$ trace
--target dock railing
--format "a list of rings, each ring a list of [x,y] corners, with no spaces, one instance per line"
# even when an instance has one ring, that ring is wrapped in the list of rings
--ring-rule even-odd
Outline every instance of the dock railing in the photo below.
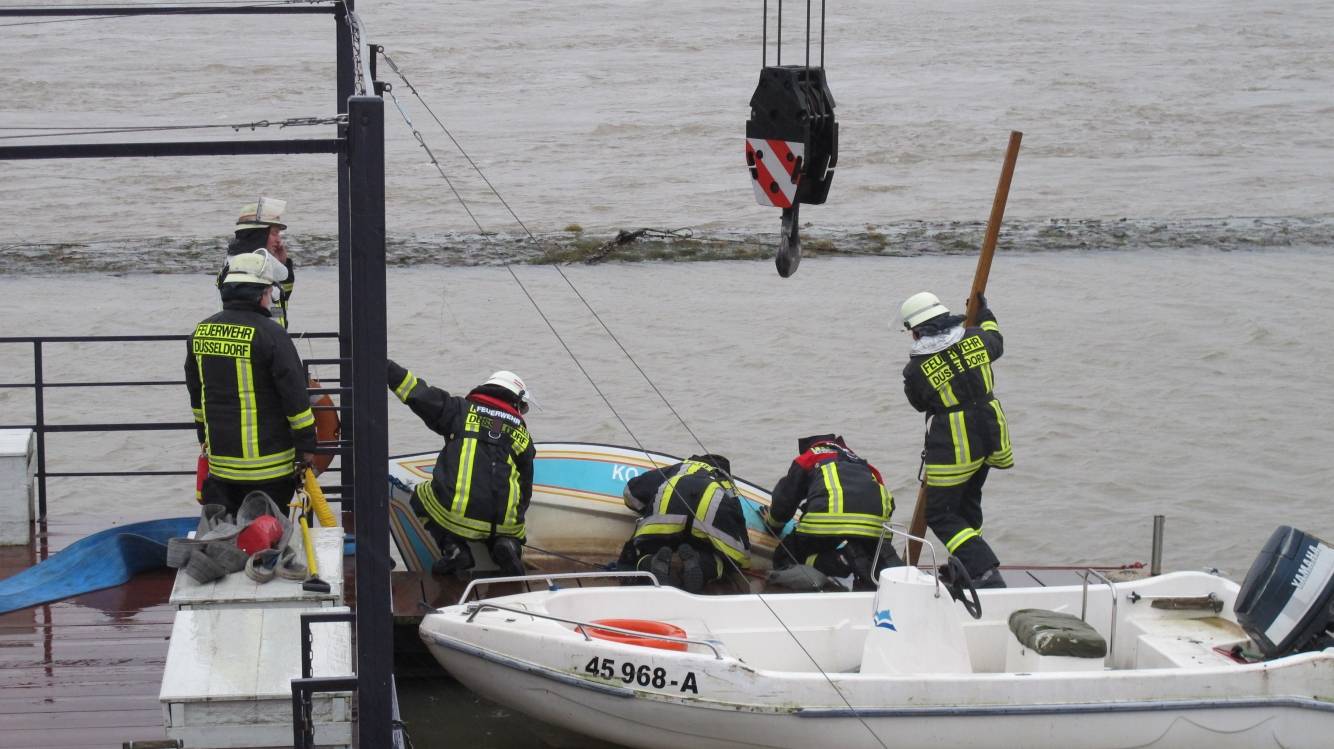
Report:
[[[357,521],[356,589],[357,707],[355,743],[363,747],[388,747],[392,741],[392,626],[389,579],[387,474],[388,470],[386,381],[385,162],[382,84],[376,81],[371,48],[354,0],[328,0],[323,2],[198,4],[183,3],[97,4],[0,8],[0,17],[37,16],[109,17],[284,14],[323,15],[332,19],[335,45],[333,100],[336,116],[314,121],[336,125],[336,138],[225,139],[63,143],[0,146],[0,160],[230,156],[333,155],[338,207],[338,356],[341,361],[342,429],[353,438],[342,454],[341,479],[361,508]],[[53,476],[41,465],[42,511],[46,511],[45,480]],[[42,424],[42,463],[46,456],[45,435],[55,430]],[[142,427],[156,429],[179,428],[176,421]],[[218,23],[218,34],[232,33],[233,27]],[[352,398],[353,388],[372,397]]]
[[[48,471],[47,435],[78,433],[105,433],[151,431],[193,431],[196,425],[191,421],[51,423],[46,391],[53,389],[78,388],[82,389],[175,387],[184,390],[185,380],[99,380],[53,381],[48,376],[47,354],[54,346],[87,343],[112,343],[181,344],[189,339],[188,333],[162,335],[46,336],[0,336],[0,346],[31,346],[32,377],[30,382],[0,382],[0,389],[29,389],[33,391],[33,421],[0,424],[0,429],[32,429],[35,436],[37,499],[37,521],[46,521],[48,514],[48,478],[178,476],[195,475],[193,470],[154,469],[140,470],[82,470]],[[311,395],[329,394],[340,396],[340,403],[331,406],[311,406],[315,410],[333,409],[342,412],[351,410],[350,388],[334,387],[310,388]],[[342,463],[350,462],[350,441],[340,441],[320,444],[315,452],[342,456]],[[327,494],[351,497],[351,490],[340,483],[322,487]],[[311,365],[344,364],[340,358],[312,358],[304,360],[308,373]],[[338,333],[305,333],[295,336],[305,339],[338,339]],[[326,380],[329,384],[341,383],[341,377]],[[329,472],[341,472],[341,465],[328,468]]]

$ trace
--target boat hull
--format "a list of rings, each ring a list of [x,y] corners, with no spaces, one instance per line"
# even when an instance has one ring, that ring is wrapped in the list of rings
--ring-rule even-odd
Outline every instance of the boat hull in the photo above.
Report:
[[[674,749],[682,747],[1018,747],[1327,747],[1334,732],[1334,651],[1306,653],[1261,663],[1239,663],[1220,651],[1246,639],[1234,623],[1211,611],[1165,612],[1149,605],[1156,598],[1211,595],[1225,606],[1235,599],[1236,584],[1200,573],[1179,573],[1118,585],[1119,611],[1106,594],[1088,599],[1088,622],[1118,622],[1114,652],[1077,668],[1020,670],[1007,665],[1008,613],[1028,607],[1080,611],[1080,587],[981,590],[984,619],[963,624],[971,671],[859,672],[872,637],[880,635],[873,612],[885,605],[886,582],[878,593],[816,593],[796,595],[698,597],[668,588],[546,591],[486,600],[484,609],[450,606],[425,617],[419,633],[435,658],[463,684],[490,699],[550,724],[631,747]],[[608,618],[645,618],[682,626],[693,642],[686,653],[586,638],[569,622]],[[898,635],[913,637],[908,609],[898,608]]]
[[[461,643],[427,640],[431,652],[464,686],[489,699],[537,719],[575,732],[637,749],[733,749],[737,747],[771,747],[777,749],[807,749],[824,746],[847,748],[951,747],[974,749],[1013,749],[1017,747],[1060,747],[1072,749],[1121,749],[1153,747],[1227,749],[1328,747],[1334,726],[1334,714],[1328,704],[1311,700],[1261,700],[1231,704],[1221,701],[1134,701],[1074,704],[880,708],[811,710],[675,700],[628,689],[600,688],[574,683],[561,674],[518,662],[498,661]]]

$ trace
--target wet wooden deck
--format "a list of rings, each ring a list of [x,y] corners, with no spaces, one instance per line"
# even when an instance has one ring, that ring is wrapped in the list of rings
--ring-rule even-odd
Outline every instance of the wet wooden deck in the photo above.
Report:
[[[131,583],[54,603],[0,615],[0,744],[9,749],[116,747],[131,741],[165,740],[162,711],[157,699],[174,611],[167,603],[175,573],[166,569],[139,575]],[[37,544],[26,547],[0,547],[0,578],[7,578],[66,545],[103,527],[52,525],[41,534]]]

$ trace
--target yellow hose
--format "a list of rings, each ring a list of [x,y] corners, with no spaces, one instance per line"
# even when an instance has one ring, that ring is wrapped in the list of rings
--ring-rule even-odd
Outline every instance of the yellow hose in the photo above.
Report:
[[[304,487],[310,498],[313,509],[322,527],[336,527],[338,523],[312,470],[307,468],[304,474]]]
[[[318,568],[308,525],[304,514],[300,514],[299,518],[308,571],[311,578],[318,578]]]

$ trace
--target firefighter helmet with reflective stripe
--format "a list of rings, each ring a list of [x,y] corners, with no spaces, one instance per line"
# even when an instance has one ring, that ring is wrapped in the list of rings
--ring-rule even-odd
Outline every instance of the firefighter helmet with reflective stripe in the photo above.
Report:
[[[501,387],[516,396],[524,412],[532,403],[530,394],[521,378],[513,372],[501,370],[493,373],[482,385],[493,385]]]
[[[912,329],[923,323],[950,312],[948,308],[941,304],[937,296],[929,292],[920,292],[908,298],[902,305],[900,311],[900,317],[905,328]]]
[[[281,283],[288,279],[287,267],[264,249],[259,249],[252,252],[239,254],[228,257],[221,284],[241,283],[248,284],[271,285]]]

